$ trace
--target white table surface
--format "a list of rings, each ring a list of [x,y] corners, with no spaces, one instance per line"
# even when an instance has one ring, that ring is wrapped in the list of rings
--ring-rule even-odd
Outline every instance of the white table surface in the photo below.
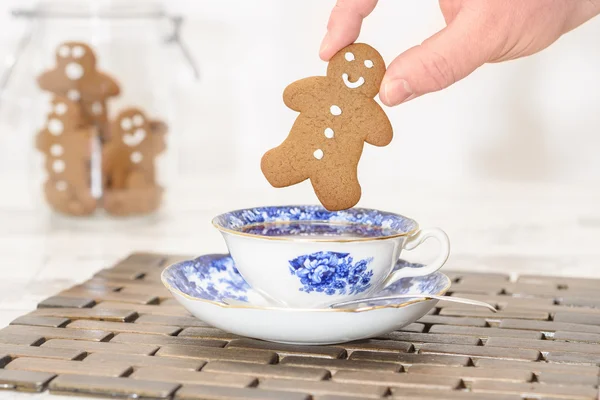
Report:
[[[110,265],[133,251],[151,251],[197,255],[227,251],[219,235],[210,224],[211,217],[221,212],[249,206],[315,202],[310,185],[304,184],[288,189],[277,190],[241,181],[233,176],[212,176],[179,183],[170,187],[164,208],[154,217],[129,220],[117,220],[105,217],[83,220],[73,220],[54,216],[46,210],[41,202],[30,204],[13,181],[0,187],[14,188],[0,195],[0,268],[3,278],[0,282],[0,325],[4,326],[17,317],[33,309],[39,301],[89,277],[95,272]],[[394,184],[382,179],[378,182],[363,182],[363,199],[359,205],[398,212],[417,219],[422,227],[439,226],[447,232],[452,242],[452,254],[445,268],[486,271],[600,277],[600,185],[571,185],[518,183],[452,184],[401,182]],[[49,394],[33,395],[0,391],[0,400],[43,398]],[[407,258],[414,260],[426,259],[435,249],[435,245],[428,243],[420,253],[416,251]],[[75,399],[76,397],[51,396],[55,399]]]

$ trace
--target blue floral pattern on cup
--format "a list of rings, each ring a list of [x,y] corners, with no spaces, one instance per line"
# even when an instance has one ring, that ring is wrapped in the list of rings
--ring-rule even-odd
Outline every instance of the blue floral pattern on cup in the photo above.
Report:
[[[371,280],[373,276],[373,271],[368,269],[368,265],[372,262],[372,258],[361,260],[355,263],[350,253],[328,252],[321,251],[316,253],[301,256],[289,261],[291,274],[299,277],[302,286],[299,290],[308,293],[315,292],[329,295],[342,294],[358,294],[368,289],[371,285]]]

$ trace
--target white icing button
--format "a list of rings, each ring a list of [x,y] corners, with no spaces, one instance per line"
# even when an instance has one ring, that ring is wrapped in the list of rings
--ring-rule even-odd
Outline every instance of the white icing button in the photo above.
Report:
[[[58,115],[63,115],[66,113],[67,109],[67,105],[65,103],[59,102],[61,103],[57,103],[54,108],[54,112]]]
[[[65,45],[62,45],[58,50],[58,52],[59,56],[65,58],[70,56],[71,52],[69,47]]]
[[[57,157],[61,156],[62,155],[64,151],[63,147],[59,144],[53,144],[50,148],[50,152],[52,156]]]
[[[121,128],[124,130],[130,130],[132,127],[132,122],[130,118],[123,118],[120,123]]]
[[[334,131],[330,128],[326,128],[324,132],[325,136],[330,139],[334,137]]]
[[[85,53],[85,49],[81,46],[74,46],[72,50],[72,56],[75,58],[82,58]]]
[[[131,161],[136,164],[141,162],[143,158],[142,154],[140,152],[136,151],[132,153],[131,152],[130,159]]]
[[[345,59],[348,61],[354,61],[355,59],[355,58],[354,54],[350,52],[346,52],[345,55]]]
[[[68,186],[66,182],[64,181],[58,181],[55,186],[55,188],[59,191],[64,191],[66,190]]]
[[[330,111],[332,115],[337,116],[341,114],[342,112],[341,108],[340,107],[336,105],[332,105],[330,108]]]
[[[101,115],[103,111],[103,108],[102,103],[98,102],[94,102],[92,105],[91,110],[94,115]]]
[[[74,62],[71,62],[66,65],[65,70],[65,75],[71,80],[79,80],[84,74],[84,70],[82,66],[78,63]]]
[[[137,127],[139,127],[143,125],[144,121],[143,115],[137,114],[132,118],[133,120],[133,124]]]
[[[59,173],[63,172],[65,169],[65,162],[62,160],[55,160],[52,165],[52,168],[54,172]]]
[[[367,68],[372,68],[374,64],[371,60],[366,60],[365,59],[364,64]]]
[[[72,89],[67,92],[67,97],[72,101],[78,101],[80,98],[80,94],[78,90]]]
[[[313,154],[316,159],[321,160],[323,158],[324,154],[322,150],[321,149],[317,149]]]
[[[61,134],[63,131],[64,127],[62,121],[53,118],[48,121],[47,128],[49,132],[53,135],[57,136]]]

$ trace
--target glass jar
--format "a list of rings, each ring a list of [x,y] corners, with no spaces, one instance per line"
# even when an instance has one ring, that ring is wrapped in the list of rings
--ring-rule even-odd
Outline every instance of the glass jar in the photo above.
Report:
[[[160,208],[166,186],[175,174],[177,118],[175,114],[178,83],[198,77],[198,71],[178,36],[182,18],[167,15],[161,2],[148,0],[111,1],[107,0],[41,1],[34,9],[13,11],[13,16],[28,21],[29,26],[0,80],[0,123],[4,129],[15,133],[11,139],[4,139],[9,150],[22,149],[32,157],[9,156],[7,165],[0,164],[13,178],[11,182],[30,182],[29,192],[55,212],[72,216],[111,215],[120,217],[151,214]],[[173,62],[178,56],[187,63]],[[180,71],[182,64],[187,71]]]

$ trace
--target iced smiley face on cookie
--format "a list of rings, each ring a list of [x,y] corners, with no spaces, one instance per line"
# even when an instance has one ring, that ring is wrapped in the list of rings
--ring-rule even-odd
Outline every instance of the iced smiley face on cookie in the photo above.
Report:
[[[335,54],[330,61],[327,70],[327,77],[337,82],[337,84],[348,90],[360,93],[371,98],[375,97],[379,90],[386,68],[382,57],[376,50],[366,44],[358,43],[347,46],[341,51]]]
[[[268,151],[261,160],[261,170],[273,187],[286,187],[309,179],[320,202],[329,210],[335,211],[350,208],[357,204],[361,196],[361,189],[357,175],[357,169],[365,142],[377,146],[386,146],[392,139],[392,127],[384,111],[373,98],[377,95],[385,70],[384,61],[376,50],[365,44],[353,44],[339,51],[330,61],[326,76],[309,77],[292,83],[285,89],[283,97],[285,105],[300,113],[287,137],[281,145]]]

